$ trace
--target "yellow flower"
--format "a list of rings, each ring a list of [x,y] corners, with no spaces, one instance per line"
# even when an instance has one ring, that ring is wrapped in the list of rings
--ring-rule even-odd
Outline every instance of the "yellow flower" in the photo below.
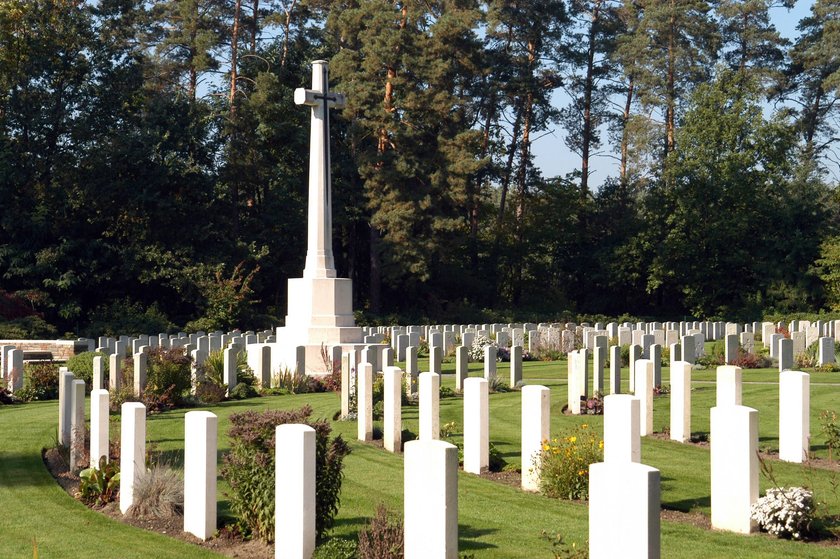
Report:
[[[550,445],[546,443],[544,444],[543,445],[543,449],[544,451],[548,451],[550,449]]]
[[[604,447],[604,442],[602,439],[599,443],[599,449],[603,449]]]
[[[577,439],[576,436],[572,436],[568,438],[568,441],[571,443],[575,443]]]
[[[581,476],[585,475],[585,470],[579,470],[578,473],[579,476]]]
[[[582,424],[581,427],[582,429],[586,429],[588,428],[588,424]]]

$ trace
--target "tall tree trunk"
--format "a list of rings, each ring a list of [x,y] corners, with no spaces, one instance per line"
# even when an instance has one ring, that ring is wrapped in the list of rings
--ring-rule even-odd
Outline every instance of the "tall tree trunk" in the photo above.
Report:
[[[529,88],[525,98],[525,104],[523,108],[523,124],[517,185],[517,203],[515,215],[515,232],[516,242],[514,278],[512,289],[512,302],[515,306],[521,300],[521,286],[523,274],[523,261],[525,226],[525,210],[528,185],[528,170],[530,166],[530,134],[533,115],[534,91]],[[533,72],[537,59],[536,44],[529,40],[528,49],[529,73],[533,78]]]
[[[594,61],[596,46],[596,28],[599,22],[601,0],[596,0],[593,8],[588,36],[587,64],[584,91],[583,124],[582,134],[581,171],[581,199],[587,199],[589,191],[588,185],[590,150],[592,139],[592,96],[594,85]]]
[[[506,200],[513,174],[513,167],[521,130],[522,116],[522,101],[518,99],[514,107],[515,115],[514,124],[511,135],[511,142],[508,148],[506,165],[504,170],[500,187],[500,202],[496,228],[497,234],[497,242],[502,233],[505,209],[506,209]]]
[[[674,150],[675,144],[675,115],[676,103],[675,76],[676,70],[675,65],[674,40],[676,24],[676,17],[674,11],[676,9],[674,1],[672,0],[671,5],[672,12],[670,22],[668,41],[667,68],[666,103],[666,136],[665,159]]]
[[[259,28],[258,17],[259,19],[259,0],[253,0],[252,10],[252,14],[250,44],[250,54],[256,54],[256,44]]]
[[[805,153],[806,159],[811,160],[815,157],[814,139],[816,135],[817,128],[819,121],[819,114],[821,110],[821,103],[824,92],[822,85],[818,85],[813,101],[806,112],[806,116],[804,120],[804,125]]]
[[[620,160],[620,182],[626,185],[628,180],[628,152],[629,136],[627,128],[631,114],[632,104],[634,92],[634,78],[630,74],[625,105],[622,117],[622,125],[621,144],[620,149],[621,153]]]
[[[286,15],[283,26],[284,30],[284,36],[280,68],[285,68],[289,50],[291,21],[292,17],[292,12],[298,0],[293,0],[286,11]]]
[[[230,134],[228,139],[229,145],[229,154],[237,159],[242,156],[238,147],[238,127],[236,109],[237,100],[236,96],[237,88],[238,45],[241,9],[241,0],[235,0],[231,37],[231,50],[230,71],[231,77],[229,95],[229,125]],[[240,220],[239,211],[240,181],[238,169],[240,163],[228,161],[228,167],[232,166],[234,170],[230,177],[230,185],[233,222],[233,238],[238,240]]]
[[[235,118],[236,106],[238,51],[238,39],[240,23],[241,4],[241,0],[235,0],[231,39],[230,81],[229,98],[229,109],[231,121]]]
[[[370,307],[372,312],[377,313],[381,310],[381,278],[380,247],[380,234],[372,224],[370,230]],[[383,107],[386,113],[390,114],[394,112],[393,100],[394,90],[393,81],[396,77],[397,68],[389,66],[386,71],[386,79],[383,100]],[[391,147],[387,129],[384,125],[379,131],[378,139],[377,152],[380,157]],[[400,30],[406,29],[407,21],[407,6],[403,5],[401,9],[401,17],[399,25]]]

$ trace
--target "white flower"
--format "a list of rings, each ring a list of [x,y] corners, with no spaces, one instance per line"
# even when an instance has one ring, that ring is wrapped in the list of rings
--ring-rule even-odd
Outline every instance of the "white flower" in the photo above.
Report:
[[[794,539],[800,539],[806,534],[813,519],[814,508],[812,491],[799,487],[775,488],[768,489],[765,496],[757,500],[751,507],[751,517],[758,525],[760,529],[781,537],[790,537]]]

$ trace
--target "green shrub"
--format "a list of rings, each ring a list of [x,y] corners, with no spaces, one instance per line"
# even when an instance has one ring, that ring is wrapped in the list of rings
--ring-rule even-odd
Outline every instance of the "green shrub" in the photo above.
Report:
[[[203,374],[206,381],[212,382],[220,386],[225,386],[224,377],[224,349],[210,353],[199,367],[199,374]],[[256,379],[247,362],[247,356],[246,351],[242,350],[237,353],[236,370],[237,368],[237,383],[242,382],[250,386],[256,386]]]
[[[274,537],[275,503],[274,489],[275,453],[275,426],[286,424],[308,424],[316,430],[316,534],[320,539],[333,524],[338,508],[342,477],[343,459],[351,451],[340,436],[330,439],[331,427],[327,421],[310,419],[312,408],[308,405],[296,410],[270,410],[262,412],[250,411],[232,414],[230,420],[232,426],[229,432],[231,450],[224,456],[221,474],[230,487],[228,494],[231,510],[238,516],[238,526],[245,535],[250,535],[271,543]]]
[[[174,329],[174,326],[167,317],[155,304],[149,307],[145,307],[139,303],[126,298],[99,306],[90,314],[88,327],[83,330],[83,334],[89,337],[93,337],[105,335],[112,336],[123,334],[141,334],[145,332],[167,332]]]
[[[114,500],[119,490],[120,481],[119,464],[117,460],[107,461],[103,455],[99,462],[98,468],[90,468],[82,470],[79,474],[80,480],[80,500],[90,506],[97,505],[104,505]]]
[[[251,385],[244,382],[240,382],[230,391],[229,398],[232,400],[238,400],[255,397],[259,395],[258,391]]]
[[[383,504],[379,504],[374,517],[370,521],[359,533],[358,555],[359,559],[398,559],[403,557],[403,524],[398,518],[390,519],[386,508]]]
[[[214,404],[225,400],[226,395],[226,387],[222,386],[210,381],[204,380],[197,384],[195,392],[195,397],[200,403],[207,404]]]
[[[313,554],[312,559],[357,559],[358,544],[353,540],[341,538],[330,538],[317,547]]]
[[[35,363],[25,363],[24,368],[24,387],[17,395],[22,401],[45,400],[52,400],[58,398],[58,365],[52,362],[37,362]]]
[[[103,357],[103,372],[104,378],[108,378],[109,364],[109,356],[101,352],[92,352],[88,351],[73,356],[69,358],[66,364],[68,370],[72,372],[76,378],[84,380],[88,391],[90,391],[92,386],[93,368],[93,359],[98,356]]]
[[[566,499],[588,499],[589,465],[603,460],[603,442],[595,431],[585,423],[559,437],[544,441],[541,454],[541,479],[540,488],[543,493],[550,497]]]
[[[52,339],[58,337],[58,332],[56,328],[37,315],[33,315],[9,320],[0,320],[0,339]]]
[[[110,390],[109,404],[110,412],[116,414],[120,414],[122,404],[126,402],[136,402],[142,400],[134,395],[133,387],[129,384],[124,383],[118,391]]]
[[[168,390],[177,403],[191,387],[191,359],[182,348],[173,348],[169,349],[157,347],[150,350],[148,354],[147,369],[147,375],[145,391],[154,394],[162,394]]]

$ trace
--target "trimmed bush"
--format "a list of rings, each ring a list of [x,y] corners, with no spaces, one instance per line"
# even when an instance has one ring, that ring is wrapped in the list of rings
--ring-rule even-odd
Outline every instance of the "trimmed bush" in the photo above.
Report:
[[[84,352],[73,356],[67,361],[66,365],[69,371],[73,372],[74,376],[85,381],[87,390],[90,391],[92,386],[93,366],[93,358],[97,356],[103,357],[103,373],[107,379],[109,368],[109,356],[101,352]]]
[[[231,426],[229,433],[232,448],[224,457],[220,473],[230,487],[229,496],[231,509],[238,517],[238,526],[242,532],[270,543],[274,538],[275,496],[274,492],[275,452],[275,429],[277,425],[290,424],[308,424],[316,430],[316,533],[319,539],[331,528],[338,510],[342,478],[343,459],[351,451],[340,436],[330,439],[331,425],[325,420],[311,421],[312,408],[308,405],[296,410],[270,410],[262,412],[248,411],[230,415]]]
[[[24,389],[16,395],[23,401],[44,400],[52,400],[58,398],[58,365],[52,362],[39,362],[37,363],[25,363],[24,368]]]

